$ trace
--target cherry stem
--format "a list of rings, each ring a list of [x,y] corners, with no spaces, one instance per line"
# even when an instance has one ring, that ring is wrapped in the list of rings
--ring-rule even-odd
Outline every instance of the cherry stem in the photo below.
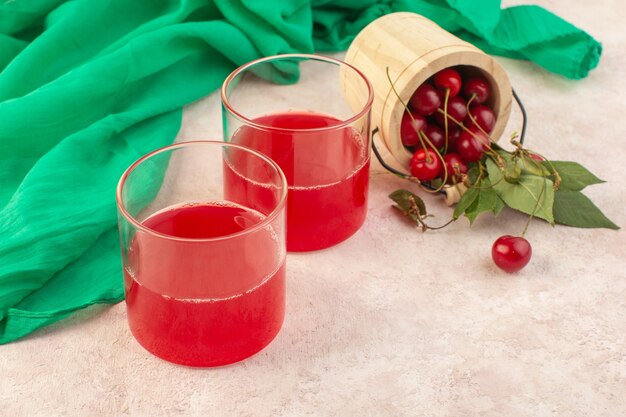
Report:
[[[451,89],[447,88],[446,89],[444,100],[444,130],[445,134],[444,151],[443,153],[446,154],[448,149],[449,137],[448,116],[447,110],[450,90]]]
[[[537,210],[543,194],[545,192],[546,186],[546,179],[544,176],[543,186],[534,206],[533,210],[529,216],[529,217],[521,234],[521,237],[524,237],[527,230],[533,217],[534,217]]]
[[[497,184],[504,180],[503,176],[495,183],[490,184],[490,186],[477,186],[475,185],[478,180],[479,179],[483,178],[483,174],[485,170],[484,166],[483,166],[481,162],[477,164],[479,171],[478,177],[477,181],[473,184],[471,184],[467,183],[468,188],[471,188],[479,190],[488,189],[494,188],[492,187]]]
[[[531,151],[535,154],[541,157],[549,165],[552,175],[554,175],[554,183],[553,181],[555,192],[560,188],[561,177],[558,171],[552,162],[544,156],[534,151]],[[521,144],[519,142],[512,140],[511,142],[518,147],[520,151],[524,152],[527,157],[527,159],[531,161],[531,163],[535,164],[535,167],[543,167],[541,163],[528,156],[530,152],[526,149],[522,148]]]
[[[416,122],[415,119],[410,111],[407,103],[402,99],[397,91],[393,82],[391,79],[389,71],[389,67],[386,67],[386,75],[391,86],[391,88],[395,95],[403,106],[405,112],[407,112],[412,122]],[[418,135],[418,138],[422,147],[426,154],[427,162],[429,163],[431,162],[430,157],[427,151],[427,148],[420,134],[422,132],[416,129],[413,123],[411,125],[415,130]]]
[[[427,190],[430,192],[432,191],[437,192],[441,190],[446,182],[448,177],[447,168],[445,162],[442,155],[436,148],[432,142],[428,137],[422,130],[417,133],[421,140],[425,140],[430,146],[442,163],[444,170],[444,178],[442,184],[434,190]],[[427,161],[429,163],[432,163],[429,152],[424,147],[426,155]]]
[[[444,224],[440,226],[435,227],[427,226],[427,229],[432,230],[438,230],[448,226],[450,224],[454,222],[456,220],[453,218]]]
[[[468,100],[466,104],[466,108],[469,115],[469,108],[472,101],[477,97],[476,93],[473,93],[469,100]]]
[[[428,217],[432,217],[434,216],[426,215],[422,216],[419,214],[419,210],[413,196],[409,196],[409,201],[411,205],[410,213],[415,215],[415,221],[422,227],[422,231],[431,230],[436,230],[444,228],[456,220],[452,218],[444,224],[439,226],[434,227],[427,225],[424,219]]]
[[[527,114],[524,106],[521,100],[514,89],[512,89],[512,94],[522,114],[522,126],[520,136],[520,143],[524,144],[526,130],[527,126]]]
[[[478,136],[466,127],[462,123],[452,116],[448,115],[446,116],[446,112],[440,109],[437,109],[437,111],[443,114],[446,119],[448,118],[458,125],[460,128],[467,132],[471,135],[482,144],[484,144],[491,153],[495,155],[497,154],[490,145],[491,144],[486,144],[478,138]],[[490,143],[495,141],[489,136],[491,135],[486,135]]]
[[[552,162],[540,153],[526,149],[523,146],[520,138],[520,141],[515,140],[516,136],[517,135],[513,135],[510,141],[517,149],[514,153],[519,152],[523,154],[527,158],[525,158],[524,162],[529,162],[537,168],[543,168],[542,164],[531,157],[530,158],[530,153],[537,155],[543,159],[549,166],[551,170],[551,174],[554,175],[554,187],[555,191],[559,189],[561,181],[561,177],[558,171]]]
[[[477,97],[475,93],[471,95],[471,97],[466,104],[466,106],[467,114],[474,125],[478,127],[478,128],[484,135],[488,137],[490,141],[494,141],[493,140],[490,136],[477,122],[475,117],[473,117],[470,111],[470,105],[473,100]]]
[[[438,190],[433,186],[427,183],[421,183],[417,178],[405,173],[398,170],[388,165],[378,150],[376,144],[372,138],[372,149],[376,157],[379,162],[386,170],[399,177],[410,181],[419,185],[424,191],[429,192]],[[376,127],[372,132],[372,136],[376,135],[380,131]]]

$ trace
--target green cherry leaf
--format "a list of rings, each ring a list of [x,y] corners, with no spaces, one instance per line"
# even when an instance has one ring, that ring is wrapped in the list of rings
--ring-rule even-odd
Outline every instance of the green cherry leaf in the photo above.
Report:
[[[615,230],[620,228],[605,216],[597,206],[587,197],[579,191],[560,189],[554,194],[554,218],[557,223],[570,226],[582,228],[607,228]]]
[[[498,196],[497,197],[496,203],[493,209],[494,216],[498,216],[502,210],[506,205],[502,199]]]
[[[420,197],[413,193],[407,190],[399,189],[389,194],[389,198],[393,200],[403,211],[408,211],[414,208],[413,203],[417,208],[420,215],[425,216],[426,214],[426,209],[425,205],[423,201]]]
[[[524,153],[522,153],[519,160],[522,173],[525,173],[543,177],[550,176],[552,172],[544,166],[542,162],[536,160]]]
[[[517,157],[511,161],[506,163],[504,177],[507,182],[515,184],[519,183],[521,174],[522,174],[522,170],[520,166],[517,162]]]
[[[456,221],[463,213],[468,218],[471,225],[478,215],[483,212],[489,211],[495,213],[500,211],[502,207],[498,207],[499,198],[492,186],[488,178],[483,178],[471,186],[463,195],[456,207],[453,216]]]
[[[470,166],[468,171],[467,173],[467,177],[470,184],[475,184],[479,179],[479,169],[475,164],[474,166]]]
[[[413,222],[418,225],[421,225],[417,218],[426,216],[426,208],[422,199],[408,190],[400,189],[389,194],[389,198],[393,200],[396,204],[393,207],[401,212]]]
[[[469,188],[462,196],[455,208],[453,215],[453,219],[456,220],[465,213],[468,208],[473,204],[478,197],[478,192],[476,188]]]
[[[465,211],[465,215],[468,219],[470,223],[471,226],[479,213],[479,209],[478,207],[479,203],[479,199],[477,197],[472,204]]]
[[[465,214],[468,218],[471,225],[478,215],[483,212],[494,212],[499,198],[494,189],[491,185],[489,179],[485,178],[480,183],[478,188],[476,188],[478,195],[474,202],[465,212]]]
[[[539,176],[528,174],[521,174],[517,183],[513,184],[504,180],[502,172],[497,165],[492,159],[488,158],[486,162],[488,174],[494,190],[506,205],[525,214],[532,214],[537,217],[545,220],[552,224],[554,223],[553,211],[554,195],[554,191],[553,182],[549,179]]]
[[[484,209],[480,211],[492,211],[496,208],[497,202],[499,198],[492,185],[489,179],[485,178],[481,183],[481,189],[479,190],[479,194],[480,206]]]
[[[589,185],[597,184],[606,182],[597,177],[584,167],[578,163],[570,161],[550,161],[550,163],[544,160],[543,165],[553,173],[553,169],[552,166],[557,170],[561,178],[560,189],[575,191],[580,191]],[[554,181],[554,176],[549,177]]]
[[[437,178],[430,181],[430,185],[436,189],[440,188],[440,187],[443,183],[442,179],[438,178]]]

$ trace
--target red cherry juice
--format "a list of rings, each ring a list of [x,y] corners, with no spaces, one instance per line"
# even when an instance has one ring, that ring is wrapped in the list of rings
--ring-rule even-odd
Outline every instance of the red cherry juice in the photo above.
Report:
[[[138,229],[131,245],[125,270],[125,283],[128,318],[131,331],[140,344],[157,356],[175,363],[192,366],[219,366],[239,361],[257,352],[270,343],[280,330],[284,316],[285,294],[285,255],[271,226],[265,225],[247,233],[212,241],[182,240],[159,236]],[[216,238],[235,234],[256,225],[265,218],[261,214],[230,203],[212,203],[208,204],[188,204],[165,209],[147,218],[142,225],[166,236],[190,239]]]
[[[258,126],[243,126],[233,134],[231,141],[257,150],[274,160],[284,172],[289,186],[287,204],[287,250],[292,251],[306,251],[326,248],[345,240],[357,231],[364,222],[367,210],[370,159],[368,139],[351,126],[338,127],[342,121],[331,116],[304,112],[287,112],[262,116],[252,121]],[[226,188],[236,190],[242,181],[241,177],[226,175]]]

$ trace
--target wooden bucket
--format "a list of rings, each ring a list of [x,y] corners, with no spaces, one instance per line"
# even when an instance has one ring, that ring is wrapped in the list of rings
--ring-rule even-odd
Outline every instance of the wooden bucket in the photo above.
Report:
[[[400,136],[400,124],[404,110],[403,102],[407,103],[418,87],[434,74],[445,68],[460,65],[467,75],[480,73],[488,80],[492,88],[491,94],[486,104],[492,108],[496,116],[496,123],[491,134],[493,140],[497,140],[503,133],[511,111],[512,93],[510,82],[505,71],[497,61],[477,48],[446,31],[432,21],[418,14],[403,12],[386,15],[372,22],[358,34],[347,51],[345,61],[360,70],[370,81],[374,90],[374,100],[372,108],[372,119],[373,127],[378,127],[387,149],[403,167],[408,169],[411,153],[403,146]],[[342,82],[346,98],[354,109],[365,99],[358,94],[365,94],[347,77],[343,77]],[[387,67],[391,79],[401,101],[392,90],[387,74]]]

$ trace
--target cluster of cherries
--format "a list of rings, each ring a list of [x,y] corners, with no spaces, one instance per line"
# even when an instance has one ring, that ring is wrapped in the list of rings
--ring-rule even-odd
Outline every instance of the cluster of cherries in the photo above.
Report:
[[[489,143],[489,135],[493,129],[496,121],[495,112],[486,104],[491,94],[491,87],[488,81],[481,75],[468,76],[466,80],[462,79],[459,67],[450,67],[440,71],[420,86],[411,97],[401,122],[400,133],[403,145],[413,153],[410,165],[411,175],[422,181],[428,181],[439,178],[449,183],[456,183],[468,169],[468,163],[479,161]]]
[[[490,142],[489,136],[495,126],[496,118],[494,111],[487,103],[491,93],[491,87],[488,81],[480,75],[468,76],[463,80],[459,67],[450,67],[440,71],[420,86],[411,97],[401,122],[400,132],[403,145],[413,153],[410,163],[411,175],[421,181],[431,181],[439,178],[443,182],[453,184],[461,181],[468,170],[468,164],[481,159]],[[497,266],[508,272],[514,272],[523,268],[530,260],[532,253],[530,243],[522,236],[505,235],[497,239],[492,246],[492,258]]]

